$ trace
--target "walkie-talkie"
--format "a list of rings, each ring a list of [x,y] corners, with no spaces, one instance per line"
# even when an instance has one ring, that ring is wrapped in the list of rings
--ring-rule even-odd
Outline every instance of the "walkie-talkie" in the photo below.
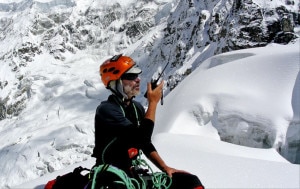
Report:
[[[156,79],[151,79],[151,86],[152,90],[156,88],[157,86],[157,84],[159,80],[163,74],[163,73],[167,67],[169,63],[170,62],[168,62],[159,75],[160,76]],[[163,105],[163,90],[162,92],[161,101],[161,105]],[[147,98],[147,90],[144,95],[145,98]]]
[[[157,86],[158,80],[159,82],[160,77],[157,78],[159,79],[153,80],[155,79],[151,79],[151,87],[153,91]],[[145,98],[147,98],[147,90],[144,95]]]

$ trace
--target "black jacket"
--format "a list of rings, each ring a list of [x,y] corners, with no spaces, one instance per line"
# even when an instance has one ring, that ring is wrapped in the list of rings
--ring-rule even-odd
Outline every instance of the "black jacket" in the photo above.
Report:
[[[156,150],[151,141],[151,138],[154,126],[154,121],[144,118],[145,114],[145,111],[142,105],[133,99],[129,106],[125,106],[115,95],[110,95],[107,101],[103,101],[97,108],[95,118],[95,145],[92,156],[96,158],[96,166],[105,163],[111,164],[128,172],[128,168],[132,165],[128,153],[128,149],[133,148],[141,149],[147,157],[152,152]]]

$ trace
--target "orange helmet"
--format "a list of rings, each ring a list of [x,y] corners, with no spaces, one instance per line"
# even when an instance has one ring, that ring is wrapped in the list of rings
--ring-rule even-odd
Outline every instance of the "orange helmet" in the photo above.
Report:
[[[109,59],[104,62],[100,67],[100,73],[101,79],[103,83],[107,88],[108,86],[110,81],[116,80],[120,79],[122,75],[135,65],[135,62],[130,57],[126,56],[122,56],[122,54],[118,55],[116,55]]]

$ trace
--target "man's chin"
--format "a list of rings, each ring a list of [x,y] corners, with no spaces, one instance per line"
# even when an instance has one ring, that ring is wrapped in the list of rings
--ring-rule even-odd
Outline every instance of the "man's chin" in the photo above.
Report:
[[[135,93],[134,91],[134,96],[138,96],[140,93],[140,91],[136,91]]]
[[[128,98],[135,97],[139,95],[140,93],[140,91],[132,91],[131,93],[127,94]]]

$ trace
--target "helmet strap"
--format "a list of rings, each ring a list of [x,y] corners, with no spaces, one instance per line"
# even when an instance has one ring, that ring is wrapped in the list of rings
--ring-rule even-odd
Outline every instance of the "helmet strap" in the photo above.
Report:
[[[128,95],[124,92],[122,80],[120,79],[119,78],[116,82],[116,90],[126,99],[128,99]]]
[[[121,80],[119,79],[120,80],[116,80],[115,86],[112,87],[110,82],[107,87],[114,95],[115,95],[120,99],[121,99],[122,102],[127,102],[131,100],[132,99],[128,99],[128,97],[123,91],[123,86]]]

